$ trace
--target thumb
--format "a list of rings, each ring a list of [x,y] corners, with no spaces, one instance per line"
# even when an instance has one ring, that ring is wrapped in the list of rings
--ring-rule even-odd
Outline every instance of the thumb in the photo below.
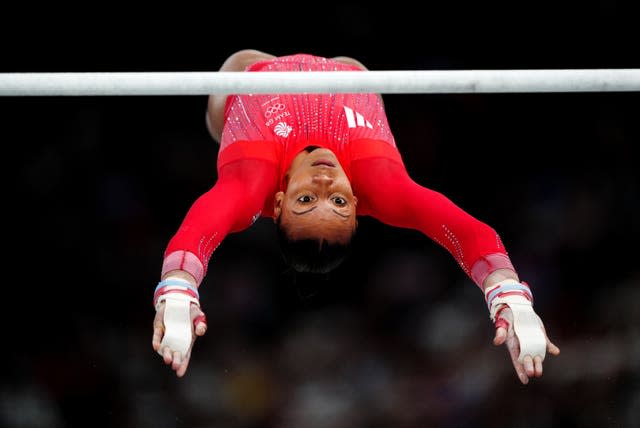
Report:
[[[205,334],[207,329],[207,322],[205,314],[198,308],[198,312],[197,313],[193,319],[194,331],[197,336],[201,336]]]
[[[499,313],[498,317],[495,322],[496,332],[495,336],[493,341],[495,345],[500,345],[504,343],[507,337],[508,329],[510,324],[508,320],[504,318],[502,313]]]
[[[207,324],[204,322],[201,321],[197,323],[195,328],[195,332],[197,336],[203,336],[206,332],[207,328]]]
[[[507,332],[505,328],[503,327],[497,327],[493,341],[494,346],[495,345],[502,345],[505,341],[507,337]]]

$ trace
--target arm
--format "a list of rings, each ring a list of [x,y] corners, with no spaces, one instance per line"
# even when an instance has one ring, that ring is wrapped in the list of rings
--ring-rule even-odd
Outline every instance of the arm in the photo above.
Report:
[[[162,277],[175,270],[187,271],[199,286],[205,275],[209,260],[215,250],[229,233],[241,231],[249,227],[260,215],[263,208],[275,191],[277,184],[277,166],[268,162],[254,159],[231,162],[220,169],[218,180],[213,188],[198,198],[188,211],[182,223],[165,250],[162,271]]]
[[[419,185],[412,180],[401,163],[383,158],[370,158],[352,162],[352,174],[353,182],[359,202],[359,214],[371,215],[384,223],[394,226],[418,230],[449,251],[466,274],[482,289],[485,280],[489,274],[498,269],[506,269],[515,271],[499,236],[494,229],[476,219],[457,206],[442,194]]]
[[[202,336],[206,331],[206,318],[200,307],[198,289],[206,272],[206,266],[212,254],[228,233],[244,230],[254,222],[274,191],[277,180],[277,167],[273,164],[265,161],[249,159],[230,163],[221,168],[218,180],[212,189],[197,199],[188,212],[180,227],[167,246],[160,282],[154,294],[154,304],[156,311],[153,326],[152,348],[163,357],[165,364],[170,365],[180,378],[186,373],[196,336]]]
[[[496,327],[496,333],[493,341],[495,345],[506,345],[518,378],[525,385],[532,376],[540,377],[543,371],[542,364],[546,351],[556,356],[561,351],[547,337],[543,324],[532,308],[533,297],[527,283],[521,283],[515,270],[498,235],[493,229],[469,215],[441,194],[423,187],[412,181],[401,163],[382,158],[356,160],[352,165],[353,180],[362,209],[361,214],[370,215],[387,224],[419,230],[449,251],[461,267],[482,290],[487,300],[489,311]]]

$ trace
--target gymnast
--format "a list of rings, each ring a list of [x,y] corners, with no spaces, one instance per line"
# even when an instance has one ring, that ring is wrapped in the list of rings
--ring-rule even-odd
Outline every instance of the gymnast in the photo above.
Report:
[[[408,175],[387,120],[380,94],[329,94],[277,94],[209,95],[205,124],[213,139],[220,144],[217,163],[218,177],[214,186],[195,201],[165,249],[160,279],[153,300],[156,311],[153,326],[152,346],[181,378],[186,373],[195,338],[206,333],[206,319],[199,303],[198,288],[206,274],[209,258],[227,235],[247,229],[260,217],[271,217],[276,225],[278,239],[286,262],[298,272],[328,273],[347,257],[350,242],[357,228],[357,216],[371,216],[388,225],[418,230],[447,250],[467,275],[483,292],[490,318],[495,326],[494,345],[505,344],[519,380],[526,385],[532,377],[541,377],[546,352],[557,356],[561,350],[549,340],[541,320],[534,310],[532,292],[528,284],[520,279],[499,236],[495,230],[464,211],[442,194],[417,184]],[[343,71],[366,72],[367,68],[357,60],[347,57],[326,58],[308,54],[299,54],[277,57],[260,51],[247,49],[236,52],[225,60],[219,71],[256,72],[283,71]]]

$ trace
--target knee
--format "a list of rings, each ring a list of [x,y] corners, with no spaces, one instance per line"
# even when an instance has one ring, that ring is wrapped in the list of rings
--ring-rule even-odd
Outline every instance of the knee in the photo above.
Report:
[[[353,65],[360,68],[364,70],[368,70],[366,66],[359,61],[353,58],[345,56],[338,56],[332,58],[333,60],[346,64]]]
[[[272,59],[276,56],[254,49],[244,49],[235,52],[227,58],[220,69],[220,71],[243,71],[248,66],[254,63],[263,60]]]

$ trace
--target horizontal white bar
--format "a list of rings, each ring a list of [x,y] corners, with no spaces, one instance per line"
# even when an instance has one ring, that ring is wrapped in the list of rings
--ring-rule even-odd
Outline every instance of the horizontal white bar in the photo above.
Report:
[[[527,70],[440,70],[394,71],[272,72],[92,72],[70,73],[0,73],[0,96],[95,96],[194,95],[241,93],[359,93],[368,92],[394,94],[409,93],[518,93],[543,92],[599,92],[640,91],[640,69],[531,69]]]

